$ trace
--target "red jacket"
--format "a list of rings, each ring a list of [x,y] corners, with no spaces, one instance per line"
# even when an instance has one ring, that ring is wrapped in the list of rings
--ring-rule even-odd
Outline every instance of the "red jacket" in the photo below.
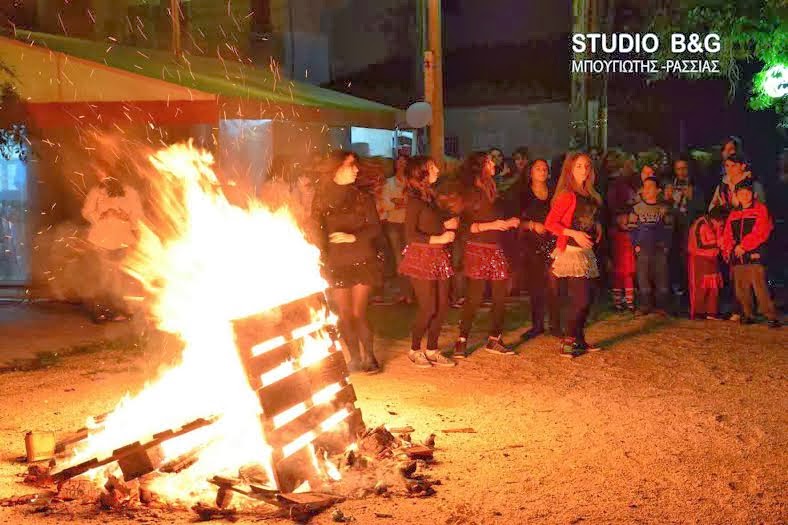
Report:
[[[737,208],[732,211],[728,217],[724,229],[722,241],[722,249],[726,260],[730,260],[732,264],[762,263],[762,249],[773,228],[773,224],[766,205],[754,200],[751,206],[747,209]],[[733,255],[733,249],[739,244],[745,249],[745,254],[740,258]]]
[[[575,212],[577,200],[576,194],[572,191],[565,191],[556,197],[545,220],[545,228],[557,237],[557,247],[560,251],[564,251],[568,242],[568,237],[562,233],[566,229],[571,229],[573,218]]]
[[[721,233],[718,228],[715,228],[714,224],[703,215],[691,225],[688,235],[688,252],[692,255],[716,258],[719,253],[719,248]]]

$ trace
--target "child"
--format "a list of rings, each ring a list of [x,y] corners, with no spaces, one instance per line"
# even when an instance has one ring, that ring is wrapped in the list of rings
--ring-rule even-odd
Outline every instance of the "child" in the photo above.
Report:
[[[723,282],[718,263],[719,247],[722,237],[722,229],[724,225],[724,214],[721,209],[717,208],[695,220],[689,229],[687,245],[688,261],[688,277],[690,308],[690,319],[699,319],[718,320],[718,296]]]
[[[730,213],[724,228],[722,248],[726,260],[731,263],[735,293],[743,311],[742,324],[754,324],[753,313],[752,293],[754,290],[761,311],[768,319],[770,328],[776,328],[780,326],[775,307],[769,295],[763,258],[763,248],[773,228],[773,225],[766,206],[754,199],[753,182],[751,178],[745,178],[736,184],[734,191],[739,206]]]
[[[640,293],[640,308],[642,315],[651,312],[652,298],[652,284],[656,289],[656,306],[659,313],[665,314],[669,295],[669,277],[667,259],[672,233],[672,220],[668,205],[658,199],[660,185],[657,177],[647,177],[642,184],[642,200],[633,207],[635,223],[631,236],[637,258],[636,265],[638,285]]]
[[[612,273],[612,291],[615,309],[620,312],[627,310],[634,313],[634,286],[636,266],[634,252],[629,233],[629,210],[620,210],[615,217],[615,222],[612,226],[610,233],[611,253],[613,266]]]

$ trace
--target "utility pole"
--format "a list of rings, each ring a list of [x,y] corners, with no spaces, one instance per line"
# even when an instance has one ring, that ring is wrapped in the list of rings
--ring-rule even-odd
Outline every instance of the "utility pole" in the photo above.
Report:
[[[444,149],[444,136],[445,132],[444,123],[443,79],[442,64],[442,25],[441,0],[429,0],[428,17],[428,34],[429,48],[431,55],[432,81],[432,94],[426,93],[429,88],[425,80],[425,97],[432,105],[432,123],[430,127],[430,154],[442,169],[445,160]]]
[[[182,57],[181,34],[181,22],[180,17],[181,13],[180,6],[180,0],[170,0],[170,12],[172,27],[172,39],[171,44],[172,52],[178,60]]]
[[[588,144],[589,131],[588,112],[588,83],[587,72],[571,72],[570,115],[570,149],[585,149]],[[585,34],[589,32],[589,5],[592,0],[573,0],[573,34]],[[573,52],[573,60],[578,61],[586,58],[586,53],[579,53]]]

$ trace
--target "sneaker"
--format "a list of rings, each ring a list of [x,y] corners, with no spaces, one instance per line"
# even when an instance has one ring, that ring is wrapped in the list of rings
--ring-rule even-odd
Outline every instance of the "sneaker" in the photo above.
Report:
[[[408,356],[411,361],[415,367],[420,368],[430,368],[433,366],[423,351],[417,350],[411,350]]]
[[[527,341],[539,336],[544,333],[544,329],[536,328],[532,328],[520,335],[520,339],[523,341]]]
[[[495,338],[489,337],[487,343],[484,348],[484,350],[490,353],[501,355],[516,355],[516,353],[511,349],[505,346],[500,338]]]
[[[561,341],[559,353],[560,356],[568,358],[574,358],[584,354],[587,350],[581,346],[574,341],[570,339],[565,339]]]
[[[740,314],[736,313],[732,313],[728,318],[729,321],[733,322],[737,322],[741,321],[742,318]]]
[[[740,324],[745,325],[752,325],[756,324],[756,323],[755,319],[748,317],[741,317],[740,322]]]
[[[438,350],[426,350],[425,355],[428,360],[428,362],[437,366],[448,367],[453,367],[457,365],[456,361],[451,358],[444,355]]]
[[[777,329],[781,327],[781,321],[778,319],[775,319],[768,321],[768,327],[771,329]]]
[[[620,303],[614,305],[614,310],[618,313],[623,313],[625,310],[625,305]]]
[[[458,340],[455,344],[453,354],[453,359],[464,359],[468,357],[467,350],[467,340],[458,339]]]
[[[722,320],[720,317],[712,315],[708,315],[704,318],[707,320],[719,321]]]

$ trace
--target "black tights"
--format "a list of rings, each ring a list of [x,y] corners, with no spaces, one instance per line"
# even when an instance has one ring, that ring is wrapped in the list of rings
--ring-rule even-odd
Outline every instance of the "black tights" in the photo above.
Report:
[[[527,262],[525,266],[524,277],[530,298],[532,318],[532,329],[540,332],[544,330],[545,313],[547,313],[550,321],[550,330],[555,333],[560,332],[560,315],[556,279],[552,274],[549,263],[541,255],[533,255]]]
[[[442,280],[428,280],[411,278],[411,283],[417,300],[417,312],[412,329],[412,349],[419,350],[423,336],[427,332],[427,350],[438,350],[439,337],[442,326],[448,313],[450,281],[448,279]]]
[[[338,327],[353,360],[358,359],[362,351],[367,355],[373,356],[373,335],[367,319],[367,310],[371,286],[362,284],[358,284],[348,288],[331,288],[332,299],[338,311]]]
[[[509,282],[508,280],[503,280],[487,281],[468,278],[466,288],[466,301],[463,308],[460,326],[460,336],[467,339],[472,325],[483,298],[486,283],[490,281],[492,296],[492,309],[491,322],[489,333],[490,337],[498,337],[502,334],[505,310],[505,300],[507,295]]]
[[[585,326],[593,299],[593,280],[581,277],[553,278],[550,281],[551,286],[555,287],[555,297],[561,297],[560,293],[565,291],[568,298],[568,305],[563,309],[566,313],[567,329],[567,336],[575,339],[579,344],[586,344],[584,330]]]

